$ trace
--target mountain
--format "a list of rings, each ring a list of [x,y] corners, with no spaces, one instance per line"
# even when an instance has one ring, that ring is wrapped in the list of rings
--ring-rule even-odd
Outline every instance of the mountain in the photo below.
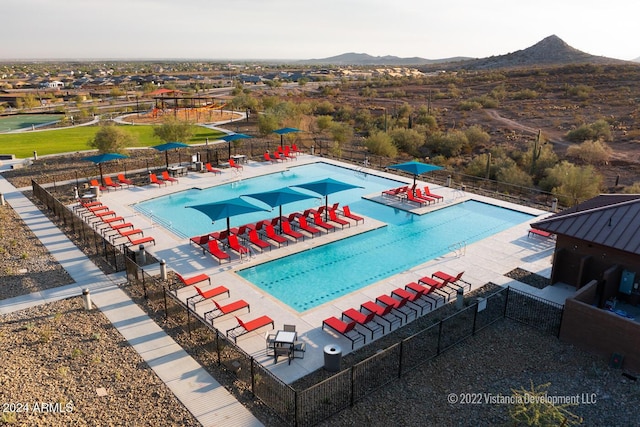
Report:
[[[541,66],[550,65],[564,65],[584,63],[597,64],[624,64],[629,62],[616,59],[592,55],[581,51],[570,46],[554,34],[542,40],[531,47],[508,54],[479,59],[471,60],[450,64],[442,68],[449,69],[460,68],[472,70],[521,67]]]
[[[296,64],[307,65],[320,65],[324,64],[329,65],[363,65],[409,66],[414,66],[430,64],[448,63],[470,59],[471,58],[458,57],[433,60],[418,57],[404,58],[393,56],[372,56],[365,53],[345,53],[337,56],[319,59],[312,59],[297,61]]]

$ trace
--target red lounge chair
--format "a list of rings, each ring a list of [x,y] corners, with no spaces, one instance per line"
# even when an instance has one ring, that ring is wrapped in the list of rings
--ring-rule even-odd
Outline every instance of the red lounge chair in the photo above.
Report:
[[[233,234],[229,234],[227,238],[227,242],[230,249],[231,249],[240,255],[241,259],[243,255],[247,255],[249,254],[249,250],[246,246],[242,245],[239,243],[237,235]]]
[[[427,276],[425,276],[418,280],[418,284],[425,284],[431,287],[435,293],[444,297],[448,301],[455,292],[455,289],[448,287],[448,281],[441,282]]]
[[[133,181],[129,179],[125,178],[124,174],[118,174],[117,179],[118,177],[118,182],[121,184],[126,185],[128,186],[133,185]]]
[[[206,170],[209,172],[216,174],[222,174],[222,171],[217,169],[212,168],[211,164],[210,163],[206,163],[205,166]]]
[[[403,298],[399,300],[392,297],[388,295],[382,295],[376,298],[376,302],[385,305],[393,307],[392,311],[399,313],[404,317],[406,323],[412,313],[416,316],[414,317],[417,318],[417,310],[407,305],[408,300],[407,298]]]
[[[118,189],[122,187],[119,183],[115,183],[113,182],[111,177],[107,176],[104,178],[105,185],[112,188]]]
[[[437,307],[438,301],[442,300],[443,304],[446,300],[446,298],[440,294],[436,292],[436,288],[432,286],[424,286],[419,284],[415,282],[409,282],[405,287],[405,289],[410,290],[414,292],[422,292],[423,297],[433,301],[433,308]],[[437,297],[433,295],[439,296]]]
[[[314,225],[315,225],[322,228],[323,229],[328,233],[330,231],[335,230],[335,228],[333,225],[328,223],[323,220],[320,214],[321,213],[315,213],[313,216]]]
[[[372,301],[367,301],[361,305],[361,310],[364,309],[375,314],[379,318],[387,322],[389,326],[389,330],[391,330],[393,324],[398,322],[398,326],[402,325],[402,317],[395,315],[392,311],[393,307],[389,306],[379,305]]]
[[[335,209],[331,209],[328,211],[329,215],[329,220],[335,223],[340,225],[343,229],[345,225],[346,225],[350,227],[350,222],[340,218],[339,219],[337,215]]]
[[[414,195],[413,191],[408,191],[406,194],[406,200],[410,202],[419,204],[421,206],[428,205],[429,201],[418,197]]]
[[[283,154],[285,158],[288,158],[293,160],[297,160],[297,158],[292,154],[289,146],[287,144],[284,148],[284,152]]]
[[[135,226],[131,223],[126,223],[116,224],[109,222],[105,222],[109,227],[110,228],[106,228],[107,232],[117,230],[117,231],[126,229],[131,228],[132,230]]]
[[[165,185],[163,186],[166,186],[167,185],[165,181],[162,180],[157,178],[156,174],[152,173],[149,174],[150,182],[151,184],[155,184],[159,186]]]
[[[264,155],[265,162],[266,161],[273,163],[277,163],[278,161],[282,161],[275,158],[272,158],[268,152],[265,152]]]
[[[203,292],[198,286],[194,286],[198,294],[187,298],[186,302],[188,307],[193,306],[194,311],[197,303],[207,300],[220,295],[226,293],[228,298],[230,296],[230,292],[225,286],[220,286],[207,290]]]
[[[192,277],[186,278],[179,274],[180,273],[175,273],[178,280],[180,282],[185,286],[188,286],[196,284],[204,281],[208,281],[210,285],[211,284],[211,280],[209,276],[205,274],[200,274]]]
[[[279,246],[283,243],[287,244],[288,245],[289,240],[282,236],[278,235],[275,231],[274,227],[269,224],[268,223],[265,227],[265,231],[266,237],[275,242],[277,242]]]
[[[533,228],[528,230],[528,237],[531,237],[531,235],[536,235],[547,238],[552,239],[556,236],[552,233],[541,230],[535,229],[534,230]]]
[[[236,170],[242,170],[244,166],[236,164],[233,158],[229,158],[229,163],[230,167],[234,168]]]
[[[424,291],[410,292],[405,289],[399,288],[392,291],[392,295],[402,299],[407,298],[407,303],[420,309],[420,315],[423,315],[426,309],[431,310],[433,306],[432,305],[431,301],[422,298]]]
[[[198,247],[202,247],[208,243],[211,238],[209,234],[201,236],[196,236],[192,237],[188,240],[192,243],[198,246]]]
[[[347,323],[335,317],[331,317],[323,321],[322,329],[325,329],[325,326],[330,328],[342,335],[348,339],[352,342],[352,348],[353,350],[356,341],[362,340],[364,345],[366,342],[366,336],[354,328],[358,324],[354,321]]]
[[[128,239],[129,240],[128,244],[132,246],[137,246],[141,245],[145,243],[152,242],[155,246],[155,240],[153,237],[149,236],[134,240],[129,236]]]
[[[291,150],[297,155],[302,154],[302,151],[298,148],[296,144],[292,144],[291,146]]]
[[[172,186],[174,182],[179,182],[179,180],[170,176],[168,172],[169,171],[162,171],[162,180],[165,181],[171,182]]]
[[[380,330],[383,335],[384,333],[384,326],[374,321],[376,314],[375,312],[369,312],[367,315],[353,308],[350,308],[342,313],[343,319],[346,317],[350,320],[355,321],[359,325],[370,331],[372,340],[375,332],[376,331]]]
[[[116,217],[105,218],[101,218],[103,223],[107,224],[111,224],[117,222],[124,222],[124,218],[120,216],[116,216]]]
[[[301,238],[304,240],[304,236],[303,234],[296,231],[292,230],[291,225],[288,221],[282,221],[281,224],[282,229],[282,233],[293,238],[297,240]]]
[[[405,186],[403,187],[398,187],[396,188],[383,191],[382,194],[383,196],[402,197],[404,197],[404,192],[405,194],[409,186]]]
[[[213,320],[217,318],[245,308],[250,312],[250,304],[241,299],[222,306],[221,306],[214,300],[212,300],[215,306],[214,309],[204,313],[204,317],[205,321],[210,320],[213,326]]]
[[[459,286],[457,282],[461,282],[465,285],[460,285],[463,287],[468,286],[471,290],[471,284],[462,279],[461,278],[465,271],[460,272],[455,276],[453,276],[441,271],[437,271],[430,276],[433,278],[437,278],[443,281],[449,282],[451,284],[455,284]]]
[[[364,222],[364,218],[360,216],[354,214],[350,211],[350,207],[348,205],[344,205],[346,206],[343,206],[343,216],[352,220],[356,221],[356,224],[360,221]]]
[[[428,201],[429,203],[438,201],[436,199],[422,194],[421,190],[418,188],[415,189],[415,194],[419,199],[423,199]]]
[[[108,189],[108,188],[100,184],[97,179],[93,179],[95,180],[90,180],[90,186],[95,187],[99,187],[100,191],[107,191]]]
[[[246,322],[244,322],[236,316],[239,325],[226,331],[226,335],[231,338],[236,342],[238,337],[268,325],[271,324],[272,328],[274,327],[274,321],[266,315]]]
[[[219,248],[218,241],[214,239],[212,239],[208,241],[208,250],[212,256],[214,256],[218,261],[220,265],[222,260],[226,259],[230,261],[230,255],[226,252]],[[204,254],[204,250],[203,248],[203,252]]]
[[[133,229],[131,230],[125,230],[127,231],[118,230],[118,234],[114,235],[111,240],[115,243],[115,240],[121,237],[125,237],[129,238],[132,236],[138,235],[138,234],[142,236],[144,235],[143,231],[139,229]]]
[[[299,226],[300,229],[305,231],[309,233],[312,237],[322,232],[319,229],[309,225],[305,217],[301,216],[300,215],[297,219]]]
[[[256,230],[250,230],[248,235],[249,239],[249,242],[257,247],[262,251],[267,248],[271,249],[271,245],[270,243],[266,241],[261,239],[258,235]]]
[[[424,189],[425,195],[435,199],[437,199],[440,201],[444,199],[444,197],[440,195],[435,194],[431,192],[428,186],[425,186]]]

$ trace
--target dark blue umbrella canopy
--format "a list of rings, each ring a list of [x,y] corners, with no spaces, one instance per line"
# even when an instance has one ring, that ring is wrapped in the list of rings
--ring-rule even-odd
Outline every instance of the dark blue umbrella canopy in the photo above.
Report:
[[[101,182],[104,186],[104,181],[102,167],[102,163],[115,160],[124,158],[128,158],[128,156],[117,153],[103,153],[97,155],[85,157],[83,160],[90,161],[99,166]]]
[[[355,188],[364,188],[359,186],[329,178],[326,178],[321,180],[312,182],[295,185],[292,187],[299,187],[319,194],[325,196],[325,218],[327,214],[326,211],[328,208],[328,195],[331,194]]]
[[[239,197],[221,201],[186,207],[198,210],[206,215],[213,221],[226,218],[227,222],[227,231],[230,231],[230,217],[258,211],[268,211],[268,210],[247,201]]]
[[[180,142],[169,142],[162,144],[151,147],[161,152],[165,152],[166,163],[166,167],[169,168],[168,152],[173,149],[188,147],[188,145],[184,143]]]
[[[228,142],[228,156],[230,159],[231,155],[231,142],[236,140],[252,138],[252,136],[241,133],[235,133],[231,134],[228,134],[221,138],[223,140],[227,142]]]
[[[243,195],[242,197],[250,197],[261,201],[273,208],[279,205],[280,211],[280,216],[282,216],[282,205],[312,198],[316,198],[316,196],[309,194],[300,192],[288,187],[284,187],[282,188],[260,193]]]
[[[282,148],[283,146],[283,135],[290,133],[299,132],[301,132],[301,130],[296,128],[286,127],[285,128],[277,129],[272,132],[280,135],[280,144]]]
[[[414,178],[414,186],[416,183],[416,179],[418,175],[436,170],[444,169],[442,167],[416,161],[407,162],[389,166],[389,168],[403,171],[412,174]]]

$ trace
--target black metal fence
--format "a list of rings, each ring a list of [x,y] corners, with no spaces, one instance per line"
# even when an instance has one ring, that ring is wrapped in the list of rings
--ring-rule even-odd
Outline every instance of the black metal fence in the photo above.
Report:
[[[303,390],[297,390],[279,380],[273,374],[214,327],[192,313],[171,289],[146,273],[129,260],[128,282],[139,289],[148,300],[153,300],[157,303],[153,311],[182,325],[182,331],[200,337],[194,353],[211,355],[210,363],[221,365],[249,388],[255,397],[261,401],[290,425],[301,426],[313,426],[355,403],[371,393],[400,378],[406,373],[424,364],[499,320],[507,318],[557,335],[562,317],[563,306],[512,288],[501,289],[485,298],[480,298],[468,306],[452,315],[434,323],[421,331],[326,379]]]

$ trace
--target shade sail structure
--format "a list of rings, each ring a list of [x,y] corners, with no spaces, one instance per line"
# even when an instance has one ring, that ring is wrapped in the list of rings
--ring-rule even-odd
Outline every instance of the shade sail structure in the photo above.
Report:
[[[280,146],[283,147],[283,135],[291,133],[300,132],[301,132],[301,130],[296,128],[286,127],[285,128],[277,129],[272,132],[280,135]]]
[[[234,133],[232,134],[228,134],[221,138],[223,140],[227,142],[228,142],[228,158],[231,158],[231,142],[233,141],[252,138],[252,136],[241,133]]]
[[[356,188],[364,188],[356,185],[336,180],[332,178],[326,178],[322,180],[291,186],[305,189],[319,194],[325,197],[325,220],[327,216],[328,204],[328,195],[339,192]]]
[[[162,144],[151,147],[161,152],[165,152],[166,163],[166,167],[169,168],[168,152],[173,149],[188,147],[188,145],[184,143],[180,142],[169,142]]]
[[[407,162],[389,166],[389,168],[403,171],[412,174],[414,179],[413,183],[415,187],[417,176],[419,175],[436,170],[444,169],[442,167],[416,161]]]
[[[272,207],[279,207],[279,216],[282,217],[282,205],[308,199],[316,198],[317,196],[311,194],[303,193],[289,187],[284,187],[279,189],[259,193],[243,195],[242,197],[249,197],[260,201]]]
[[[214,222],[221,219],[226,218],[227,231],[230,231],[230,218],[238,215],[260,211],[268,211],[268,210],[245,200],[239,197],[231,199],[193,206],[187,206],[185,207],[195,209],[205,214]]]
[[[101,182],[102,185],[104,185],[104,180],[103,176],[102,163],[120,159],[124,158],[128,158],[128,156],[122,154],[116,153],[104,153],[97,155],[89,156],[82,159],[86,161],[90,161],[99,166]]]

